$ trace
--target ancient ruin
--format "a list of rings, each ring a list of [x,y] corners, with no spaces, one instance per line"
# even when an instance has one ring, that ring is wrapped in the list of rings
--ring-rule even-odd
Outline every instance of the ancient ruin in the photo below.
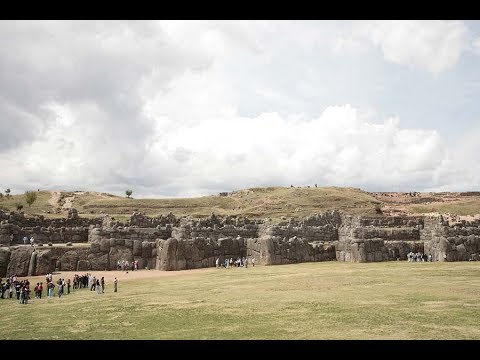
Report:
[[[152,218],[136,211],[125,224],[111,219],[107,214],[100,218],[81,218],[75,209],[70,209],[67,218],[57,219],[47,219],[42,216],[27,218],[21,213],[0,211],[0,275],[13,274],[20,276],[39,275],[57,271],[115,270],[118,260],[139,261],[139,268],[163,270],[178,270],[213,267],[217,258],[222,262],[225,258],[254,257],[258,264],[271,265],[321,261],[374,262],[396,260],[406,260],[409,252],[421,252],[432,256],[433,261],[465,261],[479,258],[480,248],[480,220],[454,222],[442,216],[393,216],[371,217],[346,215],[336,211],[326,212],[300,220],[291,219],[274,225],[270,220],[252,220],[245,217],[219,217],[214,214],[206,218],[176,217],[172,214]],[[37,246],[24,245],[23,236],[33,236]],[[51,246],[54,244],[66,244],[71,246]]]

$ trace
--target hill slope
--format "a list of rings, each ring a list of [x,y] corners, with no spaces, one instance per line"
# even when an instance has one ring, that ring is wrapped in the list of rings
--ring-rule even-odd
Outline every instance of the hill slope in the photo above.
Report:
[[[327,210],[338,209],[350,213],[375,213],[375,205],[380,203],[372,195],[359,189],[330,187],[316,188],[298,188],[270,187],[268,188],[255,188],[237,191],[229,193],[225,196],[207,196],[195,198],[131,199],[103,193],[89,192],[75,192],[39,191],[37,200],[31,207],[27,206],[23,195],[16,195],[0,199],[0,208],[11,211],[16,210],[16,204],[20,203],[24,205],[23,211],[27,214],[42,214],[49,217],[64,216],[64,212],[70,207],[76,208],[81,216],[98,216],[103,212],[120,218],[129,216],[135,211],[141,211],[150,216],[156,216],[171,212],[177,215],[191,215],[197,217],[209,216],[213,212],[219,215],[240,215],[255,218],[266,218],[279,219],[283,216],[290,217],[302,217]]]
[[[380,207],[384,214],[406,214],[449,213],[466,216],[480,214],[480,192],[458,193],[369,193],[356,188],[324,187],[315,188],[269,187],[267,188],[254,188],[236,191],[222,195],[189,198],[131,199],[100,192],[77,192],[39,191],[37,201],[30,207],[25,203],[24,195],[16,195],[0,198],[0,209],[11,211],[16,210],[16,204],[23,204],[26,215],[43,215],[47,217],[63,217],[70,206],[76,208],[82,217],[96,217],[106,213],[119,219],[125,219],[135,211],[141,211],[150,216],[166,215],[170,212],[176,215],[191,215],[195,217],[204,217],[214,213],[220,215],[240,215],[255,218],[271,218],[276,221],[284,217],[294,217],[299,218],[325,211],[336,209],[350,214],[377,215],[375,208]]]

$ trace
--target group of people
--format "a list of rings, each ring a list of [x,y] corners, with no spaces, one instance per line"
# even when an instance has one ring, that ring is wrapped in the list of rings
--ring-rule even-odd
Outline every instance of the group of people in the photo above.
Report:
[[[8,298],[13,299],[15,292],[17,301],[21,304],[27,304],[30,297],[30,283],[28,279],[18,280],[17,275],[13,275],[6,278],[5,282],[0,277],[0,299],[4,299]],[[74,289],[87,288],[100,294],[105,292],[105,280],[103,276],[100,280],[91,274],[88,274],[80,276],[76,274],[74,275],[73,286]],[[71,283],[70,279],[59,278],[56,282],[56,286],[53,280],[53,275],[50,273],[45,276],[46,283],[47,295],[48,298],[53,298],[54,294],[54,289],[57,288],[57,294],[60,299],[65,293],[70,295]],[[35,299],[41,299],[42,297],[44,287],[43,282],[38,282],[34,288]],[[113,291],[117,293],[118,285],[118,280],[115,276],[113,283]]]
[[[31,236],[29,240],[28,236],[24,236],[23,239],[23,243],[25,246],[29,242],[31,246],[35,246],[35,241],[33,236]],[[14,234],[10,234],[10,244],[13,244],[14,242]]]
[[[138,260],[137,260],[130,262],[126,260],[118,260],[117,263],[117,269],[120,270],[125,271],[132,270],[130,271],[138,270]]]
[[[0,286],[1,294],[0,298],[3,299],[8,298],[13,299],[13,293],[15,292],[17,300],[22,304],[27,304],[30,297],[30,283],[28,279],[22,280],[18,280],[16,274],[11,276],[7,277],[5,283],[0,277]],[[4,294],[8,291],[8,295]]]
[[[432,256],[430,253],[429,255],[419,252],[415,253],[411,251],[407,254],[407,258],[408,262],[432,262]]]
[[[215,262],[216,268],[224,267],[225,268],[239,267],[243,267],[247,268],[248,266],[249,259],[246,257],[242,257],[244,258],[237,257],[237,258],[234,262],[233,258],[227,259],[229,258],[225,258],[225,259],[220,265],[220,258],[217,258]],[[255,258],[251,256],[251,263],[254,268],[255,265]]]

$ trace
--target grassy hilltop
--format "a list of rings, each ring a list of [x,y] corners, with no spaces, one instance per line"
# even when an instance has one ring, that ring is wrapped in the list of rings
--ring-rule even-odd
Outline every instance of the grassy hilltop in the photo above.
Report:
[[[301,188],[270,187],[266,188],[254,188],[232,192],[225,196],[216,195],[190,198],[135,199],[95,192],[62,192],[40,191],[36,201],[30,208],[25,202],[24,195],[16,195],[0,199],[0,209],[12,211],[16,209],[16,204],[20,203],[24,205],[23,211],[27,214],[41,214],[47,217],[64,216],[61,212],[72,206],[77,209],[80,216],[99,216],[102,212],[120,218],[129,216],[135,211],[141,211],[150,216],[156,216],[171,212],[177,215],[191,215],[197,217],[209,216],[213,212],[219,215],[240,215],[255,218],[266,218],[279,219],[284,216],[289,217],[301,217],[332,209],[338,209],[350,213],[362,213],[375,214],[375,206],[380,203],[370,194],[359,189],[331,187],[313,188]]]
[[[30,207],[26,204],[24,194],[0,198],[0,209],[11,211],[16,210],[16,204],[23,204],[26,215],[43,215],[47,217],[63,217],[68,208],[75,207],[82,217],[96,217],[106,213],[119,219],[126,219],[135,211],[141,211],[150,216],[172,213],[178,216],[189,215],[196,217],[204,217],[214,213],[220,215],[239,215],[254,218],[271,218],[275,221],[285,217],[293,217],[300,218],[328,210],[336,209],[351,214],[378,215],[376,208],[381,208],[384,214],[406,213],[413,214],[436,213],[451,213],[461,215],[471,215],[480,214],[480,193],[417,193],[413,196],[409,193],[370,193],[357,188],[337,187],[268,187],[264,188],[252,188],[230,192],[225,196],[215,195],[192,198],[174,198],[140,199],[122,197],[109,194],[89,191],[66,192],[56,191],[38,191],[36,202]]]

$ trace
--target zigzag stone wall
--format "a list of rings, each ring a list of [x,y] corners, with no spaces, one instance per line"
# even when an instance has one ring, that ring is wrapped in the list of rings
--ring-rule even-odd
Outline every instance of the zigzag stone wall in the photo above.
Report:
[[[14,213],[7,214],[0,212],[0,276],[14,273],[20,276],[37,275],[58,270],[68,271],[109,270],[117,269],[117,260],[138,261],[139,267],[162,270],[181,270],[215,266],[216,259],[223,263],[224,258],[253,257],[258,264],[271,265],[321,261],[374,262],[406,259],[410,251],[431,254],[434,261],[463,261],[478,257],[480,253],[480,221],[450,223],[442,217],[369,217],[342,215],[336,211],[327,212],[299,220],[292,219],[274,225],[268,220],[251,220],[245,217],[219,217],[213,214],[205,219],[177,218],[172,214],[155,218],[150,218],[140,213],[134,213],[128,221],[122,223],[105,216],[99,219],[81,219],[72,209],[67,219],[44,219],[40,217],[29,219]],[[37,242],[72,243],[71,247],[37,247],[35,253],[30,246],[18,245],[18,239],[24,234],[33,235]],[[15,240],[11,244],[12,233]]]

